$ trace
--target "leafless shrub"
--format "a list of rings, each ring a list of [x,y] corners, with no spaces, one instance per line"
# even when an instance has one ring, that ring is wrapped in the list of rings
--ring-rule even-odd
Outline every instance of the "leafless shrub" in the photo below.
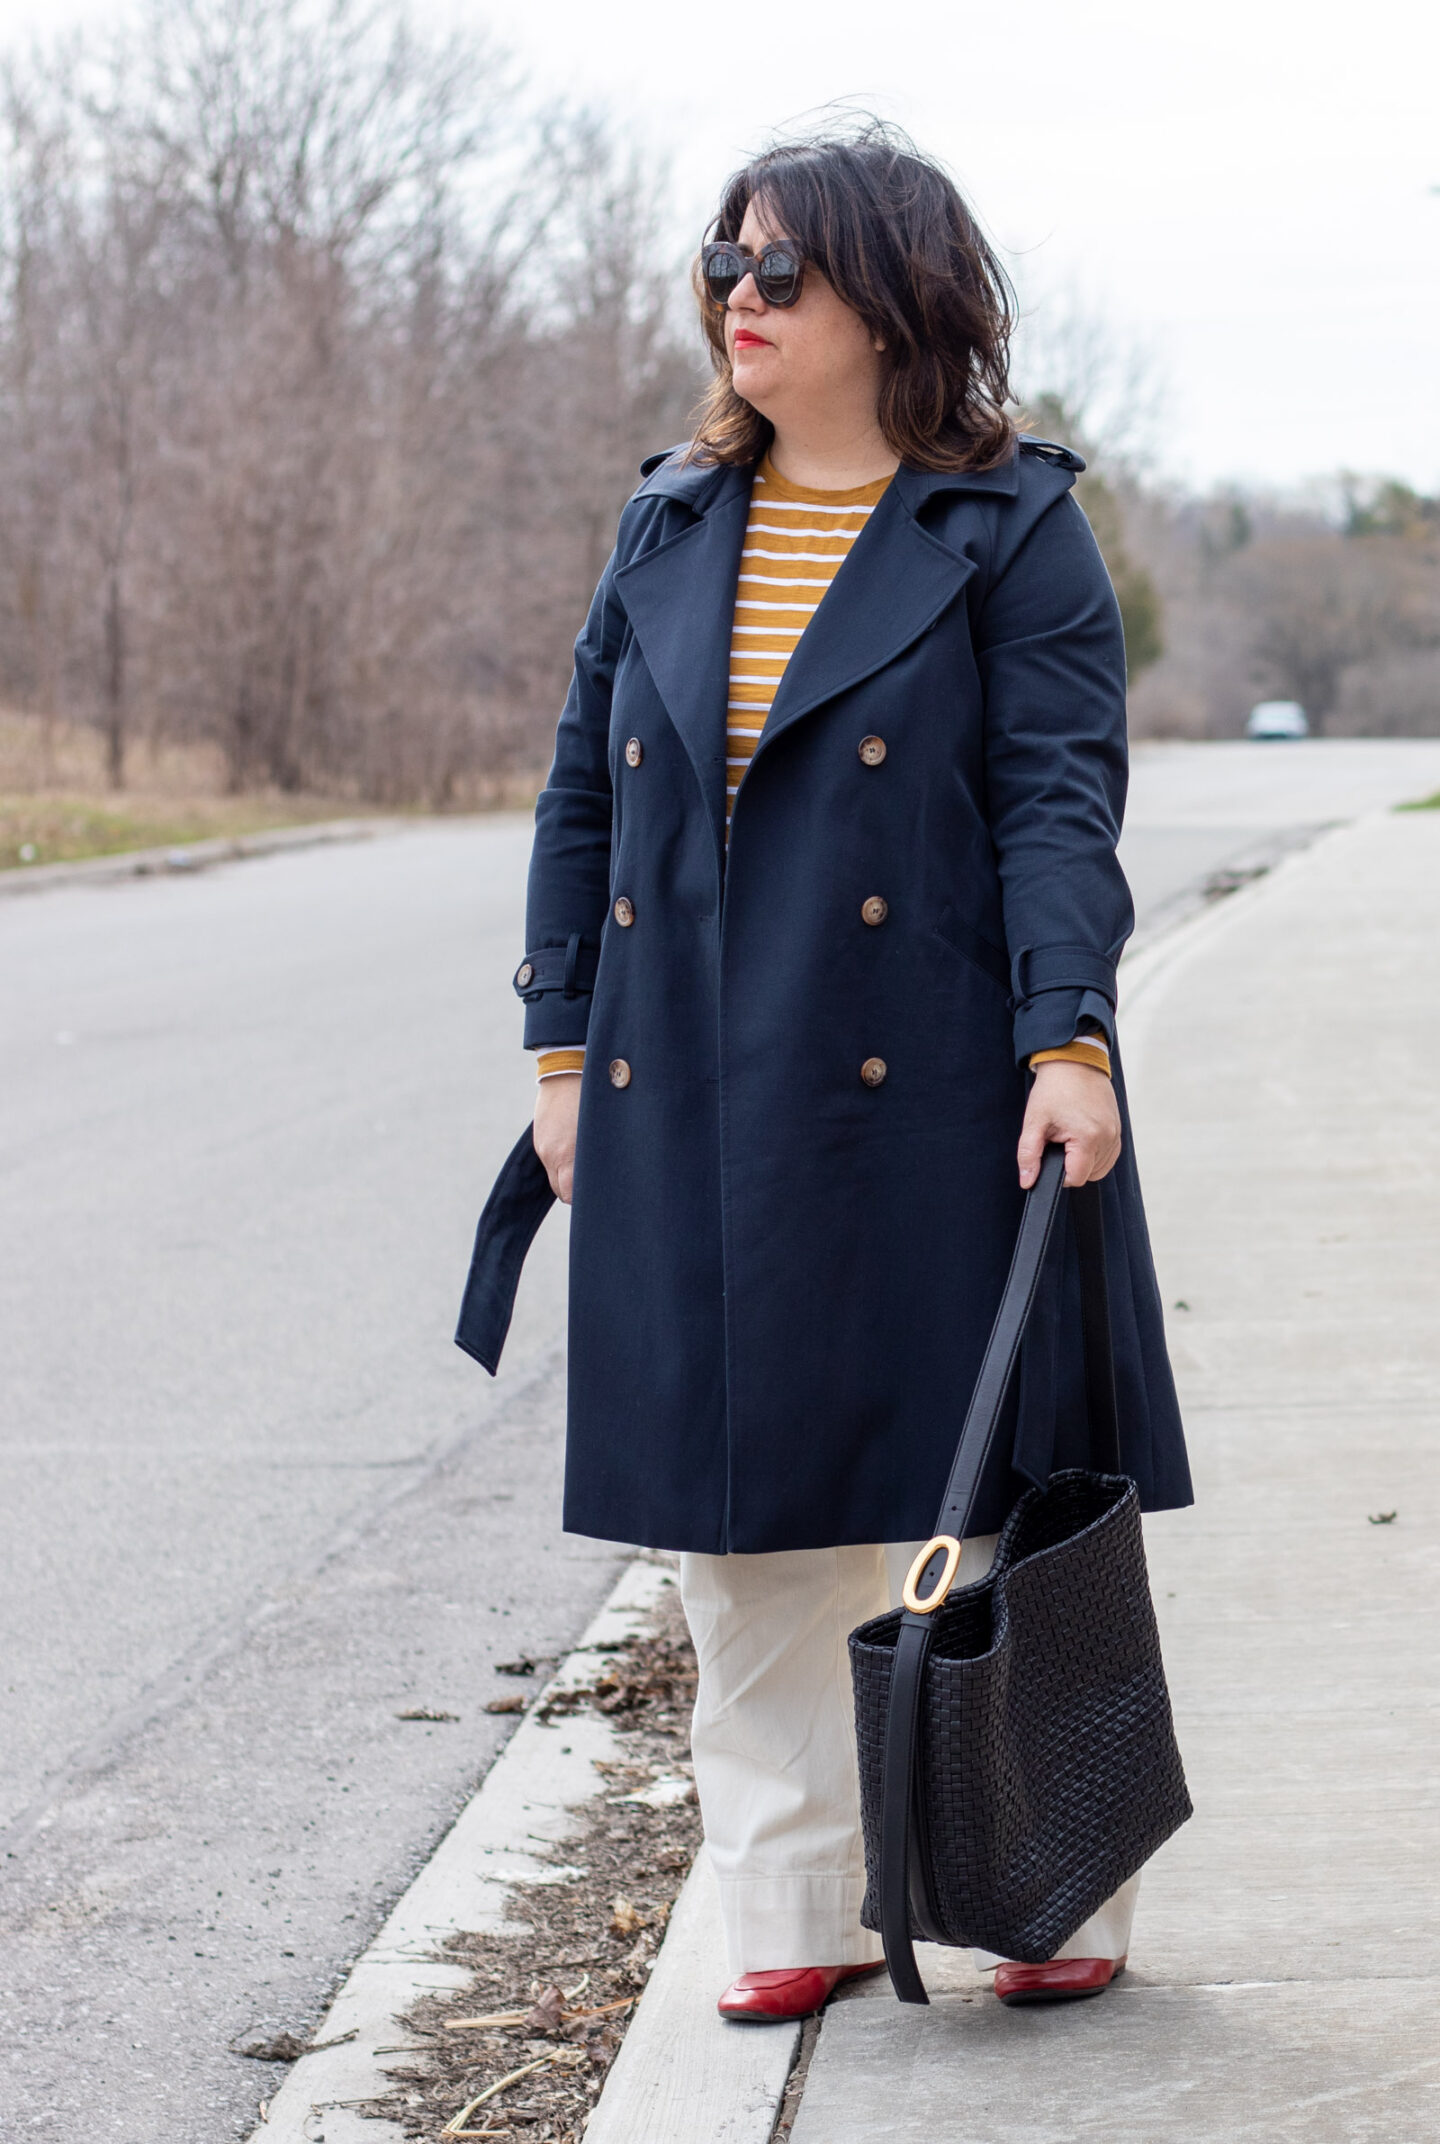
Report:
[[[1367,736],[1440,736],[1440,647],[1382,655],[1373,661],[1353,664],[1343,672],[1330,725],[1341,734]]]
[[[1440,652],[1440,546],[1422,515],[1409,533],[1336,520],[1313,508],[1286,507],[1232,490],[1209,501],[1152,500],[1144,554],[1166,596],[1167,656],[1132,694],[1132,727],[1142,734],[1238,735],[1250,705],[1262,697],[1295,698],[1303,704],[1315,729],[1336,734],[1440,734],[1434,696],[1423,684]]]

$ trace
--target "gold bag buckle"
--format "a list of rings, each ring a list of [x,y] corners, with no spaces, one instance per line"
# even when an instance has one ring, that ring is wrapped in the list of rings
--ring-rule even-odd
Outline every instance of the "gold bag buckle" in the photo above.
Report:
[[[961,1557],[961,1542],[952,1536],[935,1536],[920,1550],[912,1563],[902,1590],[902,1601],[908,1611],[922,1616],[933,1612],[944,1600],[955,1580]],[[930,1593],[921,1599],[916,1589],[925,1568],[936,1552],[945,1549],[945,1560],[940,1575]]]

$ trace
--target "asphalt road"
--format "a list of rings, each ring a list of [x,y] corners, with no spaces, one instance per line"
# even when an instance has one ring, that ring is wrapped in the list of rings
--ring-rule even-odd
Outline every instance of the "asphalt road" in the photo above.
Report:
[[[279,2027],[302,2032],[492,1758],[507,1723],[482,1707],[515,1684],[494,1663],[561,1651],[610,1587],[620,1551],[557,1529],[565,1227],[552,1216],[531,1258],[501,1379],[493,1385],[449,1343],[475,1212],[532,1099],[508,978],[519,950],[528,822],[509,818],[436,827],[174,878],[59,890],[0,902],[0,1303],[0,1618],[5,1676],[0,1763],[5,2038],[0,2053],[0,2133],[48,2144],[96,2133],[121,2144],[187,2144],[244,2135],[279,2072],[230,2050]],[[1440,743],[1154,748],[1138,753],[1126,855],[1143,927],[1174,913],[1209,874],[1327,822],[1440,787]],[[415,1707],[459,1716],[430,1724],[396,1717]]]
[[[1125,831],[1120,848],[1137,910],[1136,944],[1178,918],[1215,873],[1261,865],[1331,824],[1440,790],[1440,742],[1428,740],[1314,740],[1296,744],[1140,744],[1133,751]]]

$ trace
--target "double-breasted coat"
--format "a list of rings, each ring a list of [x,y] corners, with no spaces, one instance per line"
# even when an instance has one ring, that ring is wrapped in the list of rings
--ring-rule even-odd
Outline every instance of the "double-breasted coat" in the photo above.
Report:
[[[754,1552],[928,1537],[1012,1251],[1021,1205],[1015,1156],[1033,1051],[1067,1042],[1086,1015],[1115,1043],[1116,964],[1133,917],[1116,850],[1126,784],[1124,649],[1115,596],[1072,487],[1079,460],[1065,449],[1027,440],[1003,467],[953,475],[899,469],[791,657],[725,834],[726,701],[730,634],[751,472],[657,456],[630,502],[576,649],[575,673],[536,817],[525,954],[515,973],[528,1046],[587,1045],[573,1191],[565,1523],[571,1531],[673,1549]],[[1126,1148],[1103,1193],[1123,1454],[1147,1509],[1190,1502],[1189,1478],[1116,1053]],[[1058,1466],[1089,1463],[1076,1277],[1068,1230],[1058,1232],[976,1523],[994,1529],[1019,1493]],[[457,1338],[494,1371],[522,1260],[551,1195],[526,1130],[483,1214]],[[861,916],[875,895],[887,905],[878,927]]]

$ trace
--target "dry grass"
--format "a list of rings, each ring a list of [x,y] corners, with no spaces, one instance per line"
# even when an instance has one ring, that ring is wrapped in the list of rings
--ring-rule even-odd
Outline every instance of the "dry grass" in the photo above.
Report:
[[[254,797],[227,799],[128,800],[117,805],[89,796],[59,793],[29,796],[0,793],[0,869],[20,868],[156,848],[171,848],[215,837],[230,837],[350,816],[353,809],[327,799]]]
[[[211,745],[139,740],[129,755],[126,787],[116,793],[106,783],[102,738],[93,728],[23,713],[0,711],[0,869],[21,868],[241,835],[341,818],[376,816],[375,807],[353,793],[295,795],[272,791],[227,795],[221,756]],[[523,808],[533,803],[538,782],[531,777],[519,777],[473,785],[456,807],[472,811]]]
[[[60,792],[102,797],[108,790],[103,739],[90,725],[13,710],[0,710],[0,793],[21,795]],[[219,753],[208,744],[182,745],[141,739],[128,753],[126,795],[149,800],[201,797],[219,798],[224,792],[224,769]]]
[[[272,795],[226,796],[219,755],[206,745],[140,744],[133,750],[126,790],[114,793],[106,785],[102,739],[93,728],[16,713],[0,713],[0,868],[17,868],[245,834],[355,814],[353,798]]]

